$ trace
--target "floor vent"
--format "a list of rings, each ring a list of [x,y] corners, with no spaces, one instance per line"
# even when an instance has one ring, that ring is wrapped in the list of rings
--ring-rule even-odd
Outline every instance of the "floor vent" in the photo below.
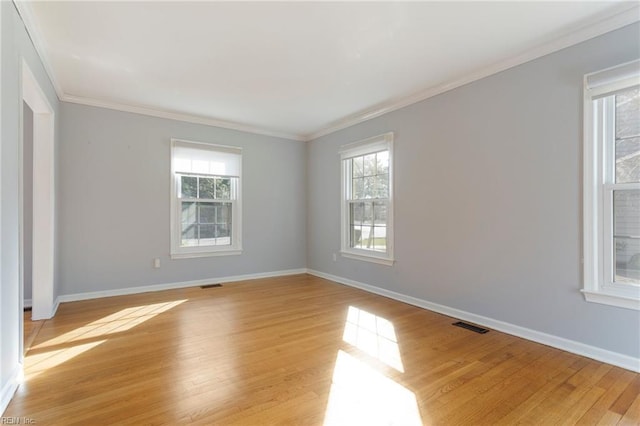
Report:
[[[481,334],[487,333],[490,330],[460,321],[452,324],[452,325],[467,329]]]
[[[207,285],[203,285],[199,287],[202,289],[206,289],[213,288],[222,287],[222,284],[211,284]]]
[[[32,311],[32,307],[24,307],[24,312],[27,312]]]

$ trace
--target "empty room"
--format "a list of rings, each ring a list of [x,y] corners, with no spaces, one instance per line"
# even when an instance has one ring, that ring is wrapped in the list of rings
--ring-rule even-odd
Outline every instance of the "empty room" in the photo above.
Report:
[[[640,5],[637,1],[397,2],[29,1],[0,1],[0,424],[77,425],[145,424],[463,425],[640,424]]]

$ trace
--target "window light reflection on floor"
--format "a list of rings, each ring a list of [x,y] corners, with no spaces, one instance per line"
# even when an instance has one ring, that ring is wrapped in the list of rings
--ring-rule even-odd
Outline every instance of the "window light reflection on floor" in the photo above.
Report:
[[[405,426],[422,425],[422,420],[415,394],[411,391],[376,369],[380,367],[379,361],[404,374],[404,370],[395,329],[391,321],[351,305],[348,310],[343,337],[343,341],[354,348],[356,354],[362,352],[360,358],[343,350],[338,350],[324,421],[324,426],[347,425],[400,425]]]
[[[404,372],[404,368],[402,363],[395,331],[393,324],[388,320],[352,306],[349,307],[343,336],[343,340],[382,362],[400,372]]]
[[[47,370],[55,367],[107,341],[110,335],[127,331],[140,324],[187,301],[186,299],[176,301],[152,304],[128,308],[119,311],[42,343],[33,346],[25,359],[25,379],[29,380]]]
[[[420,413],[414,393],[384,375],[362,361],[339,349],[336,361],[331,388],[324,421],[324,426],[347,425],[400,425],[405,426],[422,425]]]

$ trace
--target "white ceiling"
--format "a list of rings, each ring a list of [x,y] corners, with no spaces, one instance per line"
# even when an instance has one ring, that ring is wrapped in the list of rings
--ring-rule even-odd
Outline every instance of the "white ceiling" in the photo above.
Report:
[[[375,3],[281,2],[45,2],[16,3],[62,100],[152,114],[305,140],[405,105],[632,22],[639,19],[638,2],[379,2]]]

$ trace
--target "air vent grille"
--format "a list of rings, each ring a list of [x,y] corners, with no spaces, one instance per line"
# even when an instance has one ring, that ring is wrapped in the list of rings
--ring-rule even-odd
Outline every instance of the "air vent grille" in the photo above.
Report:
[[[213,288],[222,287],[222,284],[211,284],[207,285],[203,285],[199,287],[202,289],[206,289]]]
[[[452,325],[463,328],[473,331],[477,333],[484,334],[488,332],[489,332],[489,330],[478,326],[460,321],[453,323]]]

